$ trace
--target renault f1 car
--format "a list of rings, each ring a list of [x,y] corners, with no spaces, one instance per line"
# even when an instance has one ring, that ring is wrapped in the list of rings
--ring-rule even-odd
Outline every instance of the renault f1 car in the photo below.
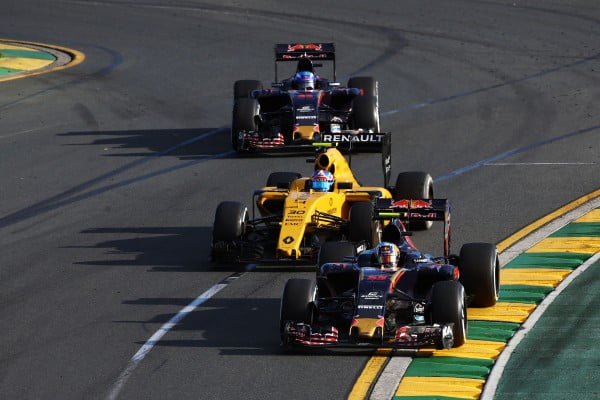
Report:
[[[234,83],[234,101],[231,132],[232,147],[238,152],[263,151],[282,149],[305,149],[313,142],[351,141],[364,147],[376,148],[381,145],[384,136],[380,132],[378,104],[378,83],[371,77],[354,77],[349,80],[346,89],[336,82],[335,47],[333,43],[309,44],[275,44],[275,81],[270,89],[264,89],[261,80],[239,80]],[[296,74],[292,77],[278,81],[278,71],[277,67],[279,62],[297,62]],[[323,66],[322,61],[332,61],[334,82],[316,75],[315,68]]]
[[[219,204],[216,210],[212,234],[212,259],[219,263],[244,262],[266,262],[299,261],[314,262],[322,243],[333,240],[349,240],[359,248],[364,248],[377,243],[377,229],[372,220],[375,200],[399,198],[433,198],[433,181],[429,174],[422,172],[405,172],[399,174],[394,187],[388,185],[391,170],[390,139],[389,134],[385,136],[382,157],[384,187],[361,185],[352,173],[349,162],[339,149],[328,143],[321,144],[314,160],[314,170],[328,171],[333,177],[335,182],[330,191],[320,192],[311,187],[311,179],[294,172],[273,172],[269,176],[265,187],[254,192],[252,216],[245,205],[239,202],[226,201]],[[420,221],[413,226],[417,229],[428,229],[430,224]]]
[[[285,348],[302,347],[385,347],[411,349],[431,347],[441,349],[461,346],[465,343],[467,334],[467,307],[492,307],[498,299],[500,269],[496,247],[488,243],[470,243],[463,245],[459,255],[450,255],[450,206],[448,200],[438,199],[396,200],[380,198],[374,211],[374,221],[387,221],[378,248],[367,250],[355,255],[355,247],[349,242],[326,242],[320,250],[316,279],[291,279],[286,282],[281,302],[280,331]],[[406,223],[425,220],[444,221],[444,256],[436,257],[419,251],[413,244],[405,227]],[[393,268],[378,262],[377,250],[392,243],[399,248],[399,259]]]

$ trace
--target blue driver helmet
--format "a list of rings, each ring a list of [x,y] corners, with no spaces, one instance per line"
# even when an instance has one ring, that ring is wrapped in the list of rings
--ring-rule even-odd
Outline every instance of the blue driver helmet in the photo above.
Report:
[[[380,264],[382,269],[393,271],[398,270],[398,263],[400,256],[400,252],[398,248],[394,243],[386,242],[382,242],[377,245],[375,251],[378,263]]]
[[[307,90],[313,90],[315,87],[315,76],[312,72],[306,71],[302,71],[296,73],[294,77],[294,86],[296,89]]]
[[[318,170],[314,172],[311,178],[311,188],[316,191],[322,192],[326,192],[330,191],[333,187],[334,183],[334,177],[332,173],[326,170]]]

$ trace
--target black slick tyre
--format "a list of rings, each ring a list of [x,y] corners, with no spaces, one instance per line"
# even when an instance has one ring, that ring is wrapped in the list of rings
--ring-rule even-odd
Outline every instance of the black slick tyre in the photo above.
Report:
[[[251,91],[255,90],[259,90],[263,89],[263,85],[261,81],[257,80],[239,80],[234,82],[234,99],[236,100],[240,98],[250,98]]]
[[[461,346],[466,342],[467,332],[467,320],[465,300],[465,291],[462,285],[457,281],[442,281],[434,284],[431,297],[432,307],[432,322],[440,325],[445,324],[453,323],[453,332],[454,340],[453,347],[457,347]]]
[[[303,176],[299,173],[295,172],[272,172],[268,177],[266,184],[266,186],[273,186],[278,187],[287,185],[288,188],[294,180],[301,178]]]
[[[394,190],[394,196],[396,200],[405,199],[430,199],[434,198],[433,179],[428,173],[419,171],[410,171],[406,172],[402,172],[398,174]],[[410,230],[425,230],[430,229],[433,223],[432,221],[416,221],[410,223]]]
[[[319,251],[318,258],[318,265],[319,267],[326,263],[338,263],[345,262],[345,257],[352,257],[356,255],[356,249],[353,243],[348,241],[331,241],[323,243]]]
[[[366,131],[380,132],[380,122],[378,104],[378,83],[373,77],[354,77],[349,79],[348,84],[348,88],[355,88],[362,89],[364,95],[355,97],[352,105],[351,124],[351,128],[356,129],[362,129]]]
[[[214,219],[212,237],[213,235],[213,243],[221,241],[230,242],[240,239],[244,233],[248,215],[247,207],[238,202],[228,201],[220,203],[216,210]]]
[[[259,112],[259,106],[258,101],[251,98],[240,98],[235,101],[233,108],[231,131],[231,142],[233,149],[239,152],[243,151],[240,140],[240,132],[245,131],[257,131],[257,126],[254,118]]]
[[[459,258],[460,281],[463,285],[467,294],[470,298],[470,306],[477,307],[490,307],[496,304],[499,294],[500,268],[497,250],[493,244],[487,243],[467,243],[461,247]]]
[[[295,279],[289,279],[285,285],[281,301],[280,316],[280,333],[285,347],[288,343],[284,333],[284,327],[286,322],[290,322],[311,324],[315,321],[316,313],[317,289],[315,281],[307,279]]]
[[[358,244],[362,242],[366,244],[368,248],[375,246],[377,243],[375,225],[373,220],[374,210],[374,205],[370,202],[357,202],[352,204],[349,212],[348,225],[348,237],[351,242]]]

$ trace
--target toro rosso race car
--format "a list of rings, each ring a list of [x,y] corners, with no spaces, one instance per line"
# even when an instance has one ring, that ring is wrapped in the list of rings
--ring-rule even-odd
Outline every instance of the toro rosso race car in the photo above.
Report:
[[[411,349],[430,347],[441,349],[461,346],[465,343],[467,334],[467,307],[488,307],[494,305],[498,299],[500,266],[495,246],[488,243],[471,243],[463,245],[458,256],[449,254],[450,228],[450,207],[447,200],[438,199],[400,200],[378,199],[374,214],[375,223],[386,223],[381,236],[381,242],[374,248],[355,255],[355,247],[347,242],[326,242],[320,250],[316,280],[304,279],[289,279],[285,286],[281,303],[280,330],[282,341],[285,347],[384,347]],[[419,251],[411,241],[405,223],[432,221],[444,221],[444,256],[436,257]]]
[[[336,142],[351,141],[364,147],[378,148],[384,136],[380,132],[378,104],[378,84],[372,77],[354,77],[349,80],[346,88],[341,87],[339,82],[335,82],[336,77],[335,62],[335,48],[333,42],[319,44],[276,44],[275,49],[275,81],[270,89],[263,89],[262,82],[255,80],[239,80],[234,83],[234,101],[231,132],[232,147],[238,152],[261,151],[280,149],[302,149],[314,142]],[[277,67],[279,62],[297,62],[296,72],[292,77],[278,81]],[[322,66],[322,61],[332,61],[334,82],[320,77],[314,69]]]
[[[219,263],[301,261],[314,262],[322,243],[333,240],[348,240],[363,249],[376,244],[378,233],[372,222],[374,207],[374,200],[398,198],[433,198],[433,181],[429,174],[422,172],[405,172],[399,174],[394,187],[388,185],[391,167],[389,133],[385,137],[382,158],[384,174],[384,187],[363,186],[356,180],[344,155],[329,143],[314,145],[318,150],[314,162],[314,169],[307,178],[296,172],[272,172],[267,180],[266,186],[254,192],[252,215],[243,203],[226,201],[219,204],[216,210],[212,234],[212,259]],[[415,229],[428,229],[431,223],[420,221],[414,224]]]

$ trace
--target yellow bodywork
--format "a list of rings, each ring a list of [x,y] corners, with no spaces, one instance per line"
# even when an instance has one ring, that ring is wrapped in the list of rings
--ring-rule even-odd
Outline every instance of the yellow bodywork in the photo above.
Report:
[[[274,209],[280,209],[283,204],[283,218],[281,222],[276,254],[278,258],[285,258],[298,259],[302,257],[300,248],[304,235],[321,229],[333,228],[332,222],[328,220],[320,221],[314,217],[317,212],[324,213],[336,217],[347,219],[351,205],[356,202],[372,201],[374,192],[381,198],[392,198],[391,192],[382,187],[362,187],[355,178],[344,156],[336,148],[330,148],[315,159],[315,170],[322,169],[330,171],[335,176],[335,185],[332,192],[318,192],[309,188],[309,178],[301,178],[292,182],[289,189],[278,189],[274,187],[265,187],[256,200],[257,206],[262,216],[272,215]]]
[[[351,335],[355,333],[356,337],[363,339],[374,339],[379,327],[379,334],[381,334],[382,328],[382,318],[360,318],[354,320],[351,329]]]
[[[302,139],[303,140],[312,141],[314,136],[318,131],[319,127],[318,125],[312,126],[314,125],[308,125],[306,126],[297,126],[294,132],[294,140]]]

